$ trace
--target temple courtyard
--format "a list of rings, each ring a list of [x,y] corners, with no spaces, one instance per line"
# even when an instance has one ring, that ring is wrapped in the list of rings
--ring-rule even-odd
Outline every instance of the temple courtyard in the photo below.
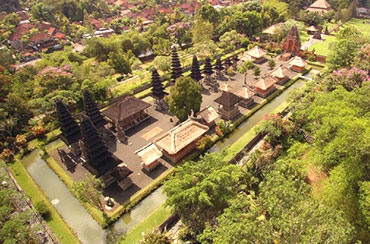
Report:
[[[149,185],[155,179],[168,169],[175,166],[176,163],[172,162],[166,157],[159,157],[157,166],[150,170],[145,169],[142,165],[142,159],[136,152],[154,141],[154,139],[164,135],[178,124],[177,118],[169,113],[165,110],[160,111],[155,109],[153,105],[144,110],[150,117],[139,124],[125,131],[127,138],[123,143],[116,139],[107,144],[109,151],[123,163],[132,172],[128,177],[132,181],[132,185],[123,191],[118,184],[114,183],[104,190],[104,195],[114,198],[118,203],[122,204],[128,201],[135,193]],[[226,88],[226,91],[235,94],[246,88],[244,74],[240,74],[236,72],[231,76],[225,75],[224,79],[218,80],[219,88],[217,92],[204,85],[202,92],[202,101],[201,110],[211,107],[217,112],[220,105],[214,101],[223,94],[222,89]],[[257,82],[261,82],[261,78],[274,71],[278,73],[277,69],[282,65],[288,67],[288,61],[281,61],[279,56],[273,58],[276,64],[275,68],[271,70],[268,66],[268,61],[271,57],[256,65],[261,69],[261,73],[257,78],[253,74],[253,70],[249,70],[247,76],[247,87],[253,87]],[[81,164],[76,164],[75,167],[66,170],[68,175],[75,181],[82,180],[89,171]],[[241,115],[246,113],[256,105],[261,102],[264,98],[255,94],[250,97],[251,103],[247,106],[234,105],[239,109]],[[51,156],[65,169],[57,150],[51,151]],[[298,73],[289,69],[285,72],[289,79],[295,77]],[[210,128],[205,134],[210,134],[214,133],[214,129]],[[280,85],[277,83],[272,86],[279,89]],[[274,89],[265,96],[271,95],[275,89]],[[67,150],[67,146],[63,146],[62,149]],[[154,100],[149,99],[152,104]],[[215,121],[219,121],[220,116]],[[234,120],[240,116],[236,116]]]

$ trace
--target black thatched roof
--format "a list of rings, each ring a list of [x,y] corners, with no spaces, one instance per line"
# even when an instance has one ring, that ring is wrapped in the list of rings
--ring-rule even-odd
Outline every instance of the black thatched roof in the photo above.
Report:
[[[137,113],[150,107],[151,105],[133,96],[127,96],[122,100],[103,111],[104,115],[108,117],[110,119],[115,123],[118,121],[122,121]]]
[[[175,82],[177,78],[181,77],[182,75],[182,69],[180,61],[175,47],[174,49],[173,47],[172,52],[172,58],[171,69],[172,71],[171,76],[173,81]]]
[[[114,157],[111,152],[109,152],[107,147],[101,138],[90,118],[84,115],[83,115],[81,119],[81,130],[82,134],[83,148],[85,151],[85,155],[87,163],[85,166],[91,173],[99,177],[105,174],[109,171],[115,168],[121,161]]]
[[[211,62],[210,58],[207,57],[205,61],[205,65],[204,68],[203,73],[210,76],[211,75],[214,73],[213,70],[211,63]]]
[[[226,108],[230,108],[236,104],[238,104],[241,100],[241,98],[230,92],[223,92],[221,96],[214,100],[214,102],[218,103],[218,104],[222,105]]]
[[[221,71],[225,68],[223,66],[220,58],[219,57],[216,61],[215,68],[216,70]]]
[[[162,83],[161,78],[158,73],[156,69],[154,68],[152,72],[152,94],[154,97],[158,99],[162,99],[167,94],[164,90],[163,84]]]
[[[80,128],[77,123],[72,116],[68,109],[62,101],[58,100],[56,102],[56,109],[59,122],[60,127],[61,125],[61,130],[62,132],[59,137],[65,144],[70,145],[76,142],[80,139],[81,139],[81,133]]]
[[[198,60],[196,56],[194,54],[193,59],[191,71],[191,78],[196,81],[200,81],[203,77],[202,77],[200,69]]]
[[[89,91],[86,88],[83,92],[84,109],[85,113],[91,120],[96,128],[100,128],[104,126],[107,122],[101,114]]]

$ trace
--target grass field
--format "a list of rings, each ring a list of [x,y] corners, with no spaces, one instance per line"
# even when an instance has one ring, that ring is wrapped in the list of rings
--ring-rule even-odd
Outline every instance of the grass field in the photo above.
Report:
[[[151,232],[155,228],[156,228],[167,219],[170,215],[170,209],[165,207],[164,204],[163,204],[141,223],[131,229],[127,234],[120,244],[134,244],[139,243],[143,236],[144,235]]]
[[[11,171],[17,182],[22,188],[26,194],[31,200],[33,204],[40,202],[44,202],[47,206],[50,213],[50,217],[46,221],[51,230],[52,230],[61,243],[70,244],[81,243],[76,236],[70,228],[64,221],[45,195],[44,193],[28,174],[22,164],[20,160],[16,160],[13,164],[10,165]]]
[[[318,42],[312,45],[308,50],[311,51],[314,49],[316,54],[327,56],[329,52],[329,44],[336,41],[335,35],[331,35],[329,36],[325,36],[325,40],[321,42]],[[369,20],[365,20],[369,22],[364,24],[364,20],[358,19],[356,18],[352,18],[352,19],[345,23],[341,28],[352,26],[356,28],[366,36],[370,36],[370,22]]]
[[[311,51],[314,49],[315,49],[315,53],[318,54],[322,55],[327,56],[329,52],[329,44],[335,42],[336,40],[335,36],[330,35],[326,35],[324,41],[320,41],[315,43],[311,46],[310,46],[308,50]]]

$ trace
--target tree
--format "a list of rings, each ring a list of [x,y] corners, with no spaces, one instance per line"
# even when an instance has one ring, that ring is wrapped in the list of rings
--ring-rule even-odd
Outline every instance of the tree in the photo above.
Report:
[[[256,77],[260,75],[261,71],[259,67],[257,65],[254,69],[254,76],[256,76]]]
[[[212,39],[213,33],[213,26],[210,22],[203,20],[200,18],[198,18],[194,23],[192,29],[193,39],[194,43],[198,43],[210,41]]]
[[[218,46],[224,50],[225,51],[232,51],[241,46],[247,47],[249,42],[248,38],[244,37],[243,35],[238,33],[234,30],[232,30],[232,31],[224,33],[220,38],[219,43],[218,41]]]
[[[253,62],[251,61],[247,61],[249,62],[245,62],[238,67],[238,72],[244,74],[244,84],[247,85],[247,76],[248,70],[252,69],[254,66]]]
[[[235,191],[238,187],[242,171],[240,167],[229,163],[223,160],[223,155],[211,153],[203,156],[196,162],[188,161],[176,168],[176,172],[169,180],[165,182],[164,191],[168,197],[165,203],[172,207],[174,211],[180,215],[182,221],[197,233],[201,232],[206,222],[211,221],[228,205],[228,201],[232,199],[235,195]]]
[[[328,66],[332,69],[337,69],[341,67],[347,67],[352,64],[353,60],[354,60],[356,51],[357,49],[355,43],[354,43],[350,40],[344,40],[344,39],[338,41],[334,43],[330,43],[329,48],[330,51],[328,55],[327,60]]]
[[[82,202],[87,203],[96,208],[104,212],[104,205],[101,200],[102,192],[102,182],[98,179],[94,178],[96,177],[91,175],[86,175],[85,179],[81,180],[78,182],[74,183],[73,187],[73,191],[75,191],[77,195],[77,196]]]
[[[122,53],[118,53],[110,52],[109,55],[108,64],[117,72],[121,74],[127,74],[131,73],[131,68],[126,56]]]
[[[191,77],[194,81],[198,82],[203,78],[201,74],[199,65],[197,57],[194,54],[193,58],[191,71],[191,75],[190,75]]]
[[[169,96],[166,97],[166,100],[169,106],[169,111],[175,115],[180,121],[185,121],[192,112],[196,113],[199,112],[202,100],[201,89],[200,85],[195,82],[189,77],[181,77],[176,80],[175,86],[171,87]]]
[[[176,78],[177,79],[182,76],[182,69],[181,65],[177,52],[176,48],[173,48],[172,51],[172,56],[171,71],[172,71],[171,75],[173,82],[176,82]]]
[[[169,56],[156,56],[153,62],[154,67],[158,70],[160,70],[164,72],[169,71],[171,67],[171,57]]]
[[[365,219],[368,228],[370,231],[370,181],[360,182],[360,208],[362,215]]]
[[[169,237],[168,236],[166,232],[161,233],[159,230],[155,230],[145,235],[142,241],[140,241],[140,244],[171,244],[172,242],[171,238]]]
[[[274,59],[270,59],[268,63],[269,68],[272,69],[276,66],[276,61],[275,63]]]

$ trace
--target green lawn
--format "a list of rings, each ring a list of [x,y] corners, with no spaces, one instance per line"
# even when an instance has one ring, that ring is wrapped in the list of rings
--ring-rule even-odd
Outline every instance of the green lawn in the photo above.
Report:
[[[170,209],[165,207],[164,204],[157,209],[148,217],[143,221],[139,224],[132,228],[121,242],[121,244],[134,244],[139,243],[143,236],[143,234],[146,234],[152,231],[156,228],[168,218],[171,214]]]
[[[315,43],[311,46],[310,46],[308,50],[311,51],[314,49],[315,49],[315,53],[321,55],[327,56],[329,52],[329,44],[336,41],[336,40],[335,36],[330,35],[326,35],[324,41],[320,41]]]
[[[354,18],[352,18],[352,19],[346,22],[343,26],[344,27],[349,26],[353,26],[355,27],[365,35],[370,36],[370,24],[368,23],[364,23],[364,21],[370,22],[368,21],[370,20],[365,20]]]
[[[10,165],[11,171],[17,182],[22,188],[26,194],[31,200],[33,204],[35,204],[42,201],[46,203],[51,216],[46,221],[51,230],[52,230],[61,243],[69,244],[80,243],[80,242],[74,233],[70,228],[65,222],[50,202],[44,193],[28,174],[22,164],[20,160],[15,160],[17,161]]]

